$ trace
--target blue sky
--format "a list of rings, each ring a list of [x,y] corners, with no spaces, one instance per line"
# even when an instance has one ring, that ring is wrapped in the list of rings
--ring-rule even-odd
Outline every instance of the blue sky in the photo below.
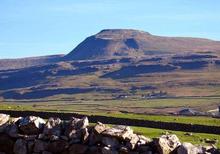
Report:
[[[0,0],[0,58],[15,58],[44,55],[57,54],[65,54],[71,51],[74,47],[88,36],[96,33],[103,29],[118,28],[129,28],[143,30],[156,35],[175,36],[182,36],[203,37],[216,40],[220,40],[220,0],[134,0],[51,0]]]

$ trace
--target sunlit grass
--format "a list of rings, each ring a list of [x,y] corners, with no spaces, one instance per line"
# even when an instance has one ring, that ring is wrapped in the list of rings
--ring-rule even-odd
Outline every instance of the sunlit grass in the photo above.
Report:
[[[160,136],[166,132],[173,133],[171,134],[176,134],[181,141],[182,142],[188,142],[199,145],[204,145],[207,143],[203,142],[206,140],[204,139],[216,140],[220,141],[220,135],[209,134],[201,133],[192,133],[192,135],[187,135],[186,132],[176,131],[165,130],[159,129],[150,128],[142,127],[132,127],[135,132],[141,134],[150,138],[155,138]],[[219,142],[215,145],[219,148],[220,148],[220,144]]]

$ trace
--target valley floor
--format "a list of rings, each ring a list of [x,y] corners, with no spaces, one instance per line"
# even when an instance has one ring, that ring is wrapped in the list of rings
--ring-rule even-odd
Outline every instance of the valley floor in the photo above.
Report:
[[[219,105],[219,101],[220,97],[187,97],[175,98],[153,99],[137,99],[133,98],[119,99],[94,99],[97,97],[94,95],[87,95],[87,96],[78,94],[80,95],[75,95],[75,98],[67,98],[63,99],[61,98],[29,100],[0,100],[1,108],[4,109],[27,110],[47,111],[66,112],[72,112],[86,114],[97,114],[101,113],[116,114],[123,114],[123,113],[147,115],[151,114],[156,115],[175,115],[179,113],[179,111],[188,108],[211,115],[211,113],[216,113]]]
[[[220,127],[220,119],[210,117],[198,116],[186,116],[164,115],[155,115],[143,114],[132,112],[125,113],[121,110],[128,108],[139,108],[143,110],[147,109],[150,110],[154,110],[157,108],[180,108],[184,106],[193,107],[198,108],[196,107],[207,108],[211,106],[214,107],[218,105],[218,98],[213,98],[199,99],[201,98],[194,99],[190,99],[182,99],[179,103],[174,99],[151,100],[140,102],[142,101],[127,101],[123,100],[119,101],[96,101],[88,103],[87,101],[75,102],[68,102],[50,101],[46,102],[42,101],[37,102],[35,101],[31,102],[10,100],[0,103],[0,110],[29,111],[46,111],[63,113],[64,112],[68,113],[70,112],[79,113],[85,115],[97,115],[101,116],[122,118],[138,120],[148,120],[158,122],[173,122],[177,123],[197,125],[212,126]],[[220,135],[201,133],[194,133],[161,129],[141,127],[132,126],[137,133],[140,133],[150,137],[155,137],[160,135],[168,131],[169,132],[174,133],[178,135],[182,142],[191,142],[195,144],[207,144],[206,141],[216,141],[216,146],[220,148],[220,143],[217,141],[220,140]]]

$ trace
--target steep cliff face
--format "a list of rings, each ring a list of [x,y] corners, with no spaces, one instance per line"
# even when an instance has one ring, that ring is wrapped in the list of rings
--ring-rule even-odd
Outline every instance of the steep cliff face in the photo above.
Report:
[[[141,57],[154,54],[178,53],[189,52],[210,52],[208,51],[216,52],[220,51],[220,41],[214,41],[206,39],[195,38],[173,37],[165,37],[152,35],[146,32],[136,30],[122,29],[106,29],[108,30],[103,30],[97,34],[92,36],[88,37],[65,57],[69,60],[78,60],[107,58],[118,57]]]

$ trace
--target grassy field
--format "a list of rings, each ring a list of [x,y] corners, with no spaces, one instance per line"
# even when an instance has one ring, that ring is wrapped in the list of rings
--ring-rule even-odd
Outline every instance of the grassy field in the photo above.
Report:
[[[220,119],[216,119],[207,117],[194,117],[174,116],[166,116],[148,115],[128,114],[121,114],[101,113],[97,113],[97,115],[126,118],[133,119],[141,119],[157,121],[175,122],[182,123],[191,123],[196,124],[207,125],[220,126]],[[205,139],[215,140],[219,140],[220,142],[220,135],[211,134],[199,133],[192,133],[192,136],[186,135],[186,132],[176,131],[167,130],[151,128],[141,127],[132,127],[132,128],[135,132],[136,133],[141,134],[150,138],[153,138],[158,137],[167,132],[172,133],[177,135],[181,141],[182,142],[188,142],[199,145],[207,145],[207,143],[205,143]],[[26,104],[26,105],[3,104],[0,105],[0,106],[1,111],[2,110],[14,110],[23,111],[28,110],[39,111],[36,108],[31,105]],[[220,144],[219,142],[215,145],[219,148],[220,148]],[[88,112],[84,114],[89,114]]]
[[[1,104],[5,104],[7,109],[7,106],[18,106],[20,105],[28,108],[35,105],[35,109],[49,110],[53,110],[68,111],[66,112],[72,111],[76,112],[77,111],[100,112],[98,111],[117,111],[121,112],[126,111],[132,113],[145,113],[150,110],[159,111],[166,113],[165,110],[168,112],[175,111],[179,109],[187,107],[195,109],[201,111],[206,111],[214,109],[218,107],[220,98],[218,97],[196,97],[164,99],[153,99],[149,100],[145,99],[123,99],[115,100],[110,99],[108,100],[105,96],[105,99],[99,99],[97,100],[93,98],[99,97],[94,94],[82,95],[78,94],[73,98],[70,97],[65,99],[59,99],[63,97],[63,96],[53,99],[49,99],[43,100],[45,99],[35,100],[3,100]],[[153,112],[156,113],[158,112]]]
[[[114,111],[105,110],[106,108],[110,108],[110,110],[115,106],[115,108],[120,109],[120,104],[122,108],[131,107],[150,108],[157,107],[162,104],[166,102],[166,106],[173,107],[177,105],[175,100],[170,99],[168,100],[154,100],[146,102],[136,101],[136,104],[134,100],[126,101],[105,101],[105,105],[102,101],[92,101],[89,103],[85,101],[83,102],[67,102],[63,101],[47,102],[22,102],[22,101],[14,103],[15,102],[5,102],[0,104],[0,109],[3,110],[31,111],[39,111],[62,112],[74,112],[87,115],[98,115],[123,118],[134,119],[150,120],[155,121],[172,122],[181,123],[185,123],[215,126],[220,126],[220,119],[217,119],[209,117],[198,117],[174,116],[156,115],[152,115],[129,113],[122,113],[117,111]],[[152,138],[157,137],[167,132],[176,134],[180,138],[181,142],[190,142],[194,144],[200,144],[205,145],[205,139],[216,140],[220,140],[220,135],[209,134],[199,133],[194,133],[190,136],[186,135],[186,132],[174,131],[158,129],[141,127],[132,127],[136,133],[142,134],[148,137]],[[205,104],[206,101],[210,100],[210,104],[217,104],[217,99],[211,99],[207,98],[206,100],[202,99],[184,99],[178,104],[184,105],[192,103]],[[220,142],[215,145],[220,149]]]
[[[123,113],[116,110],[112,110],[115,108],[120,109],[125,107],[123,106],[130,107],[132,106],[130,105],[135,105],[143,108],[146,109],[142,105],[144,105],[144,101],[141,105],[141,102],[136,102],[136,104],[133,104],[132,101],[128,102],[123,102],[123,101],[116,103],[118,102],[112,101],[110,102],[106,101],[105,103],[101,102],[95,102],[85,103],[87,102],[81,103],[73,103],[57,102],[49,103],[44,102],[35,104],[31,103],[1,103],[0,105],[0,109],[5,110],[31,111],[40,111],[61,112],[72,112],[87,115],[99,115],[113,117],[125,118],[132,119],[149,120],[153,121],[172,122],[179,123],[207,125],[214,126],[220,126],[220,119],[210,117],[206,117],[202,116],[198,117],[192,116],[193,117],[186,116],[182,116],[154,115],[134,113]],[[156,105],[158,105],[159,101],[155,99]],[[122,107],[118,106],[121,102]],[[169,101],[167,100],[163,100],[167,102]],[[105,109],[109,107],[109,110]],[[199,101],[201,100],[197,100],[195,101]],[[199,102],[202,103],[203,101]]]
[[[220,126],[220,119],[208,117],[196,116],[165,116],[153,115],[149,115],[131,114],[103,114],[100,113],[96,115],[101,115],[111,117],[125,118],[132,119],[148,120],[153,121],[170,122],[178,123],[193,124],[207,125],[212,126]]]
[[[183,142],[189,142],[198,145],[207,145],[207,143],[205,143],[205,139],[216,140],[220,141],[220,135],[207,134],[203,133],[192,133],[192,135],[190,136],[186,134],[186,132],[177,131],[173,131],[167,130],[157,129],[141,127],[132,127],[135,132],[139,134],[143,134],[143,135],[148,137],[151,138],[159,137],[160,136],[166,132],[168,132],[172,134],[176,134],[182,143]],[[219,148],[220,148],[220,144],[219,142],[215,145]]]

